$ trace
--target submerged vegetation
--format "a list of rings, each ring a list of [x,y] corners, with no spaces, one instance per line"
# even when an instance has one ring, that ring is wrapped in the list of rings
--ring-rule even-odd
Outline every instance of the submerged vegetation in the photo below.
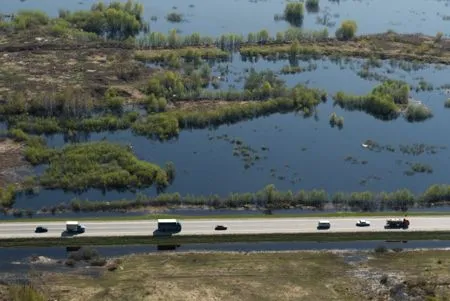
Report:
[[[330,115],[329,122],[332,128],[333,127],[337,126],[340,129],[342,129],[344,124],[344,118],[341,116],[339,116],[334,112]]]

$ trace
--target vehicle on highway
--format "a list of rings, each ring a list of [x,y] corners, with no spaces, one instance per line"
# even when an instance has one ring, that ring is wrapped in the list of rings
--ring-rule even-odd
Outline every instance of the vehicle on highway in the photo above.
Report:
[[[398,218],[393,218],[391,219],[387,219],[386,224],[384,228],[387,229],[408,229],[409,227],[410,222],[406,218],[402,219]]]
[[[222,225],[217,225],[215,228],[216,231],[220,231],[227,230],[227,227]]]
[[[48,229],[42,226],[37,226],[35,229],[35,233],[44,233],[48,232]]]
[[[330,229],[331,225],[331,223],[327,220],[321,220],[323,221],[319,221],[318,224],[317,229],[319,230],[323,230]]]
[[[356,224],[356,226],[361,227],[367,227],[371,225],[370,221],[366,220],[359,220]]]
[[[85,226],[81,225],[78,221],[67,221],[66,224],[66,232],[73,234],[80,234],[85,232]]]
[[[159,232],[172,233],[176,233],[181,232],[182,228],[181,224],[180,223],[177,219],[158,219],[158,226],[157,231]]]

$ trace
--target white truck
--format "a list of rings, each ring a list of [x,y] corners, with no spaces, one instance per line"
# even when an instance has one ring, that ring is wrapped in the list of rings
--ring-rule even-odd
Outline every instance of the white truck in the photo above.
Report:
[[[157,231],[161,232],[170,233],[177,233],[181,231],[182,229],[182,227],[179,221],[175,219],[159,219],[158,222],[158,227]]]
[[[81,225],[78,221],[67,221],[66,224],[66,231],[69,233],[84,233],[85,231],[85,226]]]

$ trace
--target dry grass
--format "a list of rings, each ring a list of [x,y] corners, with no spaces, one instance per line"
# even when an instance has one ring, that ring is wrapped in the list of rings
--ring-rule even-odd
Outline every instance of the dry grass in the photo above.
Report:
[[[151,71],[133,59],[131,50],[124,49],[104,48],[99,47],[90,49],[55,49],[32,51],[27,50],[11,52],[0,52],[0,93],[4,94],[8,92],[23,91],[30,97],[35,94],[46,91],[52,93],[60,91],[69,86],[75,87],[79,86],[94,96],[102,95],[107,88],[112,86],[124,87],[129,90],[137,82],[141,82]],[[132,92],[131,96],[136,95]]]
[[[175,109],[185,111],[204,111],[216,109],[216,108],[220,107],[229,106],[227,105],[246,104],[252,101],[236,101],[206,100],[202,100],[200,101],[178,101],[172,105],[172,109]]]
[[[4,187],[7,183],[11,183],[13,180],[11,176],[14,174],[14,169],[18,167],[23,166],[27,164],[24,159],[22,153],[24,145],[13,141],[9,139],[4,140],[0,141],[0,187]]]
[[[438,43],[434,42],[431,37],[420,35],[400,35],[392,33],[386,33],[377,35],[363,36],[353,41],[342,41],[332,40],[320,42],[301,42],[300,49],[306,53],[312,53],[329,56],[333,55],[356,57],[371,57],[375,56],[384,59],[415,60],[424,62],[450,64],[450,39],[445,39]],[[258,53],[262,55],[270,55],[276,53],[287,53],[290,49],[291,45],[287,44],[285,45],[272,45],[261,47],[248,46],[241,49],[243,53],[249,52],[252,53]]]
[[[163,253],[148,255],[134,255],[123,258],[118,269],[112,272],[106,272],[99,278],[91,278],[78,275],[75,268],[71,274],[47,274],[34,281],[34,287],[46,293],[49,299],[74,301],[117,300],[238,300],[386,300],[394,301],[399,300],[450,300],[450,257],[448,251],[391,252],[381,254],[357,252],[301,252],[261,253],[195,253],[185,254]],[[7,287],[0,287],[0,300]],[[348,261],[349,256],[356,256],[358,261]]]
[[[357,293],[348,288],[349,279],[344,275],[347,267],[342,258],[332,254],[300,252],[296,253],[215,254],[160,254],[141,256],[132,256],[125,258],[118,270],[106,273],[100,280],[78,279],[57,276],[46,279],[46,283],[52,283],[52,296],[62,300],[197,300],[352,300],[358,300]]]

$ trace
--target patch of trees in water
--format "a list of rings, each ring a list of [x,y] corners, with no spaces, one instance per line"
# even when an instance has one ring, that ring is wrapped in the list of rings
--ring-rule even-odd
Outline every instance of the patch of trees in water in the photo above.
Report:
[[[49,165],[42,175],[27,183],[25,189],[32,189],[36,184],[46,188],[80,192],[92,188],[105,190],[114,189],[127,189],[148,187],[155,184],[159,190],[171,184],[175,176],[175,166],[169,161],[164,169],[154,164],[139,160],[135,157],[130,146],[125,146],[104,141],[68,145],[59,150],[46,147],[45,142],[41,137],[27,135],[20,130],[13,130],[8,134],[13,140],[25,142],[26,146],[24,155],[28,162],[34,165],[45,164]]]
[[[122,40],[133,37],[142,31],[147,29],[148,25],[143,19],[143,5],[133,1],[129,0],[124,3],[118,1],[114,1],[108,4],[101,2],[94,3],[90,10],[82,10],[73,12],[66,10],[59,10],[59,18],[50,18],[42,11],[23,10],[11,16],[10,20],[4,20],[0,21],[0,30],[4,32],[9,32],[41,29],[45,27],[50,35],[65,37],[69,35],[87,38],[103,37]]]
[[[344,92],[338,92],[334,97],[335,101],[335,105],[339,105],[342,109],[363,111],[377,118],[385,120],[391,120],[397,118],[400,114],[402,108],[406,107],[404,114],[405,119],[411,122],[420,121],[433,117],[431,110],[422,104],[409,103],[409,86],[404,82],[393,80],[388,80],[377,86],[368,94],[364,96],[357,96],[345,94]]]

